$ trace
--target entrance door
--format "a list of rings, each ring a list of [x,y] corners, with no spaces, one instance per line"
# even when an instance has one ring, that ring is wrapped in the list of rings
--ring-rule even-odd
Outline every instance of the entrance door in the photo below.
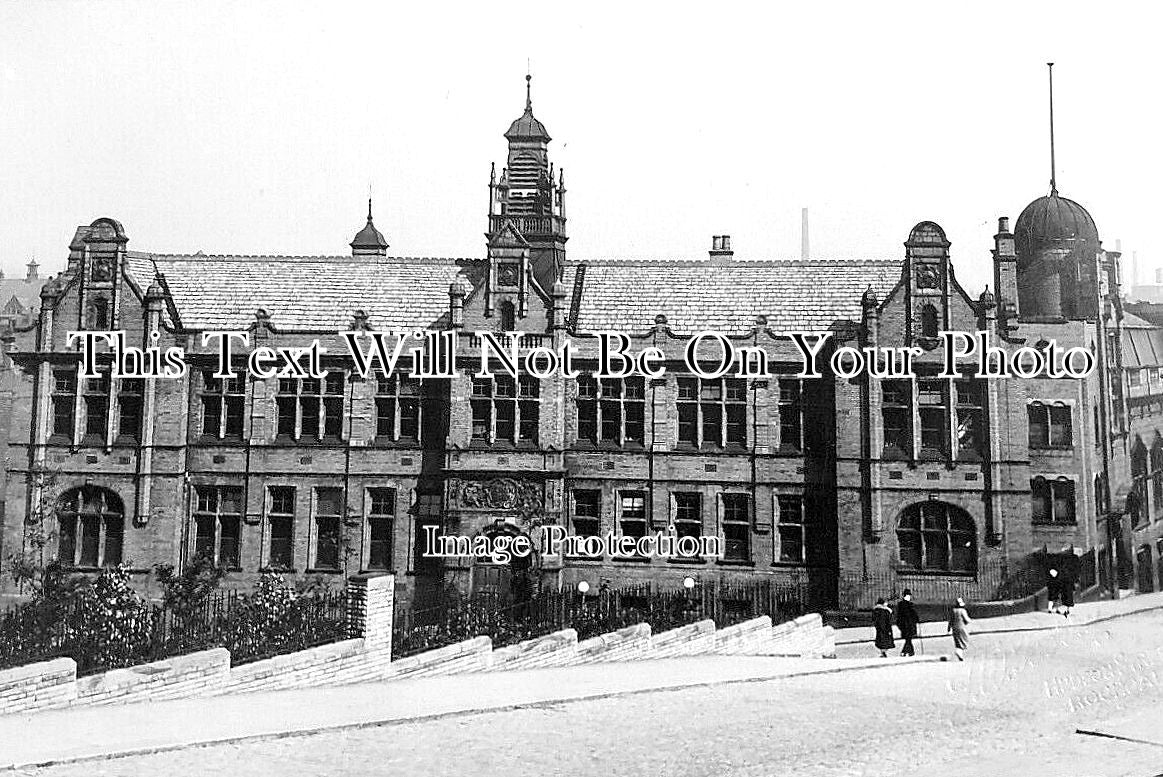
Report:
[[[1152,552],[1149,545],[1143,544],[1138,550],[1136,555],[1138,591],[1141,593],[1148,593],[1154,591],[1154,571],[1152,561]]]
[[[513,556],[508,563],[497,563],[486,557],[479,557],[474,561],[472,577],[472,598],[488,598],[505,605],[526,601],[531,596],[529,574],[531,559],[527,556]],[[503,525],[499,528],[486,531],[491,536],[517,536],[517,530],[507,525]]]

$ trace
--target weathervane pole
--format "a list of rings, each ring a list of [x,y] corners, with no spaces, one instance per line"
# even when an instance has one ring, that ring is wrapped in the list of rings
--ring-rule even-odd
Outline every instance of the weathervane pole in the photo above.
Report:
[[[1049,106],[1050,128],[1051,175],[1051,196],[1057,196],[1056,179],[1054,128],[1053,99],[1053,62],[1047,63],[1049,75]]]

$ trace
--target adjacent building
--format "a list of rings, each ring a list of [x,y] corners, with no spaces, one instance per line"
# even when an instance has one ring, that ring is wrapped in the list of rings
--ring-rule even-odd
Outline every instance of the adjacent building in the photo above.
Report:
[[[0,558],[36,552],[84,571],[124,562],[146,586],[152,565],[209,556],[244,584],[266,569],[335,581],[360,571],[395,571],[399,596],[421,605],[448,587],[521,596],[534,587],[640,583],[676,586],[684,577],[740,583],[761,578],[805,587],[816,606],[867,607],[875,596],[910,587],[924,600],[957,591],[981,600],[1003,596],[1014,579],[1038,573],[1050,553],[1073,556],[1085,587],[1154,589],[1163,576],[1163,329],[1122,310],[1116,252],[1104,251],[1092,216],[1055,190],[1031,202],[1014,223],[1002,216],[993,247],[971,247],[973,262],[991,250],[994,289],[971,294],[956,281],[948,238],[928,220],[904,230],[899,255],[856,259],[780,261],[734,257],[728,236],[714,236],[710,253],[679,261],[580,261],[567,255],[566,185],[549,158],[550,137],[528,99],[508,131],[507,163],[489,176],[486,244],[475,258],[394,257],[371,212],[343,256],[174,256],[130,249],[129,231],[111,217],[77,228],[66,271],[43,286],[37,319],[8,326],[1,346],[16,368],[2,377],[13,399],[7,425],[8,469]],[[426,556],[426,526],[450,535],[534,535],[547,523],[581,534],[721,536],[722,558],[574,559],[540,554],[499,565],[486,558]],[[1086,379],[939,377],[945,330],[984,331],[1005,358],[1079,346],[1094,354],[1098,367]],[[340,334],[415,329],[454,332],[461,371],[451,380],[357,375]],[[68,331],[121,329],[137,348],[181,346],[192,368],[180,379],[113,379],[103,358],[100,378],[82,378]],[[579,353],[580,377],[474,377],[483,332],[522,332],[522,343],[557,349],[568,338]],[[250,348],[324,345],[326,377],[258,377],[236,360],[233,377],[218,377],[215,344],[203,344],[203,332],[246,331]],[[691,373],[682,361],[687,340],[704,329],[724,332],[734,346],[763,349],[769,375],[707,379]],[[634,352],[651,345],[666,354],[663,378],[594,379],[597,330],[624,331]],[[913,376],[836,377],[826,359],[839,346],[921,349]],[[821,378],[802,378],[794,332],[829,332]],[[38,530],[51,540],[38,552],[28,537]]]

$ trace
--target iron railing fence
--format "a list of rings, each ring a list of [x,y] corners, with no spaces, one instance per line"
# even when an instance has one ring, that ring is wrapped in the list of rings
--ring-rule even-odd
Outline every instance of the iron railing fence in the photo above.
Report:
[[[77,598],[61,602],[32,601],[0,613],[0,669],[60,657],[74,658],[79,676],[145,663],[216,647],[228,648],[234,665],[242,664],[347,638],[347,596],[343,590],[325,590],[288,599],[284,606],[276,609],[258,605],[252,598],[237,591],[222,591],[181,612],[151,602],[107,620],[85,611]]]
[[[414,611],[402,606],[396,609],[393,633],[393,656],[400,658],[480,636],[488,636],[497,648],[571,627],[582,640],[639,623],[648,623],[656,633],[710,618],[720,627],[767,614],[776,623],[796,618],[809,610],[810,592],[807,579],[800,581],[766,581],[739,583],[698,584],[691,588],[660,589],[647,584],[583,593],[576,590],[541,590],[526,600],[513,603],[487,596],[461,600],[454,598],[437,606]]]

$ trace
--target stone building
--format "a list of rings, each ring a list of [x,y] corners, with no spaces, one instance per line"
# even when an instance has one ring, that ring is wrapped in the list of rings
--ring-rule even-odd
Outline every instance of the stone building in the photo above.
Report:
[[[44,285],[38,319],[5,333],[2,346],[18,369],[3,378],[14,397],[8,421],[9,468],[0,558],[29,551],[29,532],[42,529],[51,539],[43,552],[83,571],[126,562],[147,586],[151,566],[207,554],[244,584],[264,568],[334,580],[359,571],[393,570],[401,597],[421,605],[446,586],[520,596],[529,587],[609,583],[774,580],[806,587],[815,606],[867,606],[874,596],[910,587],[924,600],[957,592],[981,600],[1003,595],[1008,581],[1054,553],[1074,556],[1084,582],[1153,589],[1163,571],[1163,330],[1121,310],[1116,253],[1103,251],[1095,222],[1081,206],[1053,192],[1032,202],[1013,224],[1001,217],[992,250],[996,291],[971,295],[957,282],[945,233],[926,220],[907,231],[901,256],[849,261],[735,259],[728,236],[715,236],[709,256],[677,261],[568,259],[564,176],[549,160],[550,137],[527,97],[525,110],[506,132],[508,159],[490,178],[487,242],[479,256],[457,259],[394,257],[370,210],[347,255],[310,257],[167,255],[130,250],[128,232],[110,217],[78,229],[65,272]],[[502,565],[477,557],[433,558],[423,552],[427,526],[463,536],[533,535],[542,524],[558,524],[577,534],[666,532],[723,538],[722,558],[579,559],[541,554]],[[942,330],[985,331],[1006,358],[1079,345],[1096,355],[1098,368],[1086,379],[1012,378],[941,378]],[[342,335],[416,329],[452,332],[461,369],[455,378],[359,377]],[[78,350],[65,339],[74,330],[121,330],[134,347],[183,347],[190,370],[180,379],[111,379],[103,356],[98,379],[78,377]],[[482,332],[521,332],[524,346],[575,346],[580,377],[474,377]],[[770,375],[707,379],[691,373],[682,361],[689,337],[704,330],[722,331],[733,346],[762,349]],[[632,352],[655,346],[665,355],[664,378],[593,379],[598,330],[625,332]],[[827,358],[838,346],[920,349],[913,377],[836,377]],[[300,347],[318,339],[325,378],[256,376],[240,360],[250,349]],[[802,377],[794,332],[829,333],[819,378]],[[203,332],[247,332],[229,378],[216,377],[216,343],[203,343]]]

